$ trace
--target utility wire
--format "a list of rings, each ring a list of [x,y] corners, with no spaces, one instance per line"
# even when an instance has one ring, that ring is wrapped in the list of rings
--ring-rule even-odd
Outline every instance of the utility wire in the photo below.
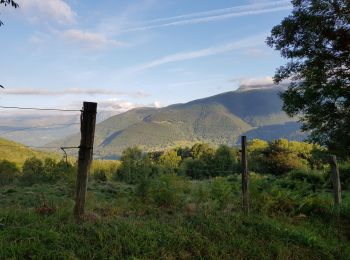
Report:
[[[76,149],[80,148],[79,146],[73,147],[62,147],[46,146],[33,146],[21,145],[23,146],[19,145],[1,145],[0,143],[0,147],[10,147],[25,148],[29,148],[46,149],[63,149],[61,148],[66,149]]]
[[[41,108],[27,107],[23,107],[7,106],[0,106],[0,108],[7,109],[12,109],[27,110],[31,110],[48,111],[53,111],[70,112],[82,112],[82,110],[78,110],[62,109],[46,108]]]

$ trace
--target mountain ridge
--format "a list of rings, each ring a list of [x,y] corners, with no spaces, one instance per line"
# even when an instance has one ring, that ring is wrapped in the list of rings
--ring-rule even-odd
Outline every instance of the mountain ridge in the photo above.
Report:
[[[288,117],[282,110],[282,101],[279,96],[280,92],[284,90],[284,86],[279,87],[266,86],[259,88],[231,91],[208,97],[195,100],[185,103],[179,103],[160,108],[149,107],[136,108],[109,118],[96,125],[94,153],[97,158],[118,158],[125,148],[136,145],[147,151],[161,150],[180,145],[188,145],[198,142],[206,142],[215,146],[220,144],[235,145],[242,133],[250,137],[266,139],[286,138],[293,140],[302,140],[305,136],[299,131],[300,126],[295,119]],[[63,145],[76,145],[79,141],[79,133],[54,144]]]

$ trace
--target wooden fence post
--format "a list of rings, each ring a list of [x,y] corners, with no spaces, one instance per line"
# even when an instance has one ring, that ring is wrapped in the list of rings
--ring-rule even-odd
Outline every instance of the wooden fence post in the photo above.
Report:
[[[331,176],[333,185],[334,199],[334,203],[337,208],[341,203],[341,186],[339,172],[337,163],[337,159],[335,155],[331,155],[329,159],[331,167]]]
[[[243,210],[245,214],[249,214],[249,198],[248,181],[249,183],[248,176],[248,170],[247,151],[247,141],[246,136],[242,136],[241,143],[242,147],[241,151],[242,159],[242,194]]]
[[[96,121],[97,103],[88,102],[84,102],[83,107],[81,118],[81,139],[79,148],[78,167],[77,177],[76,184],[76,195],[75,200],[74,215],[77,221],[80,221],[84,214],[84,210],[86,194],[87,188],[88,176],[89,171],[92,160],[93,150],[94,137]]]

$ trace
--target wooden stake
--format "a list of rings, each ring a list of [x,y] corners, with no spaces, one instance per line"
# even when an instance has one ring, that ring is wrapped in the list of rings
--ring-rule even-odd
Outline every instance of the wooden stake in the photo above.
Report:
[[[331,155],[330,158],[331,172],[331,176],[333,185],[334,195],[334,203],[337,208],[341,203],[341,186],[339,172],[337,163],[337,159],[335,155]]]
[[[247,141],[246,136],[242,136],[242,147],[241,151],[242,155],[242,170],[243,168],[242,175],[242,194],[243,210],[245,214],[249,214],[249,200],[248,181],[248,170],[247,151]]]
[[[78,168],[76,184],[76,194],[74,211],[74,215],[77,221],[80,221],[84,213],[85,202],[87,186],[89,169],[92,161],[93,149],[94,137],[96,121],[97,103],[88,102],[84,102],[83,107],[81,118],[81,139],[79,149]]]

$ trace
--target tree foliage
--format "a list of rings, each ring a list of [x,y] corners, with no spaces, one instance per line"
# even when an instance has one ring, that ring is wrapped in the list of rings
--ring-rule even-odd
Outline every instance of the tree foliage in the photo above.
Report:
[[[0,186],[8,184],[14,181],[14,180],[17,176],[19,172],[19,170],[15,163],[11,162],[7,160],[1,160],[0,163]]]
[[[141,149],[137,147],[130,147],[123,151],[121,159],[121,165],[117,170],[115,174],[114,179],[128,183],[133,184],[137,183],[141,181],[145,178],[152,176],[158,172],[156,168],[149,157],[143,153]]]
[[[350,1],[346,0],[292,0],[293,8],[292,14],[287,17],[278,25],[272,28],[271,34],[267,39],[267,44],[279,51],[283,57],[289,60],[287,64],[278,68],[273,80],[278,83],[288,78],[291,82],[287,91],[281,94],[284,104],[283,109],[291,116],[300,116],[303,126],[303,130],[311,131],[310,140],[327,146],[330,150],[349,154],[350,148],[350,26]]]
[[[16,1],[10,0],[0,0],[0,6],[1,4],[6,6],[9,5],[15,8],[18,8],[19,7],[18,3],[14,2]],[[3,23],[0,19],[0,26],[4,25],[3,24]]]

